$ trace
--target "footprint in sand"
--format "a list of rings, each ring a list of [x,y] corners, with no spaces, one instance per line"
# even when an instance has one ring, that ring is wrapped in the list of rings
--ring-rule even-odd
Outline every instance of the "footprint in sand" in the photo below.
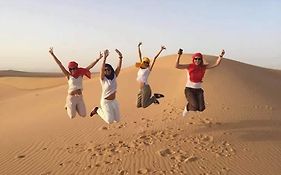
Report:
[[[184,161],[185,162],[193,162],[199,159],[197,158],[199,157],[197,157],[193,155],[191,155],[191,156],[186,158]]]
[[[174,153],[169,149],[161,149],[163,150],[159,150],[158,153],[159,154],[164,157],[168,156]]]
[[[125,170],[120,170],[118,173],[118,175],[128,175],[128,172]]]
[[[230,108],[225,106],[223,106],[222,109],[223,110],[227,111],[231,109]]]
[[[122,124],[121,124],[116,128],[120,129],[126,127],[126,123]]]
[[[142,168],[138,170],[137,173],[140,174],[146,174],[150,171],[149,170],[145,168]]]
[[[104,164],[108,165],[106,164],[112,164],[112,162],[108,161],[104,161]]]
[[[48,172],[42,173],[39,175],[49,175],[53,172],[50,171]]]
[[[95,166],[96,167],[100,167],[102,165],[100,163],[96,163]]]
[[[87,170],[92,168],[92,166],[90,165],[87,166],[82,169]]]
[[[108,127],[104,126],[99,129],[100,130],[108,130]]]
[[[19,155],[15,158],[17,158],[21,159],[27,157],[24,155]]]

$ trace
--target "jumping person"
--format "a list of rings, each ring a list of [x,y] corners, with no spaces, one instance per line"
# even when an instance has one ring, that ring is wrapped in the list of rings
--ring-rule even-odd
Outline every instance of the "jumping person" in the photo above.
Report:
[[[85,68],[80,68],[76,62],[72,61],[68,63],[68,70],[66,69],[55,55],[52,46],[49,51],[49,52],[53,57],[56,62],[68,80],[68,86],[69,84],[68,90],[68,94],[66,100],[65,108],[67,111],[68,116],[72,119],[76,116],[76,110],[80,116],[85,117],[86,115],[86,109],[82,93],[83,88],[82,83],[83,77],[84,75],[91,79],[91,74],[90,69],[94,67],[98,61],[102,58],[102,54],[100,52],[99,58],[97,59],[87,67]]]
[[[138,45],[138,48],[140,63],[136,63],[136,67],[140,68],[137,74],[137,80],[139,84],[140,89],[138,94],[137,97],[137,108],[143,107],[144,108],[148,107],[149,106],[153,103],[155,104],[159,104],[159,101],[156,99],[164,97],[164,95],[156,93],[155,92],[153,96],[151,96],[152,94],[150,86],[148,83],[148,78],[152,70],[155,63],[156,59],[161,53],[162,51],[166,49],[166,47],[165,46],[161,46],[161,49],[154,58],[152,63],[150,67],[150,59],[146,57],[144,57],[142,58],[141,48],[139,47],[142,45],[141,41]]]
[[[215,64],[211,65],[204,64],[204,62],[203,55],[200,53],[196,53],[192,55],[192,63],[190,64],[180,64],[180,58],[182,55],[183,50],[179,48],[178,55],[176,62],[176,68],[179,69],[186,69],[187,71],[187,81],[185,89],[185,96],[188,102],[184,109],[183,114],[181,115],[186,116],[189,110],[190,111],[199,111],[201,112],[205,110],[204,93],[203,89],[202,88],[202,80],[204,76],[206,69],[210,69],[218,66],[220,63],[225,53],[223,49],[217,60]]]
[[[110,64],[106,64],[106,60],[109,54],[109,51],[107,50],[104,51],[104,58],[100,74],[100,80],[102,88],[102,92],[101,101],[100,100],[101,107],[95,107],[92,111],[90,115],[91,116],[98,114],[106,123],[111,124],[111,123],[120,121],[120,115],[118,101],[117,103],[116,97],[117,83],[116,79],[118,76],[120,72],[122,64],[122,57],[123,59],[122,53],[118,50],[116,48],[115,52],[116,51],[119,57],[119,63],[116,69],[114,70],[112,66]]]

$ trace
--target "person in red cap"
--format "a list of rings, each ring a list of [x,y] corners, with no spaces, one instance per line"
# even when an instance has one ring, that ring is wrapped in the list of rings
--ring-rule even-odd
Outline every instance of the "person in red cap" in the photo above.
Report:
[[[49,52],[53,57],[56,62],[68,80],[68,85],[69,85],[67,98],[66,99],[66,103],[65,107],[67,111],[68,116],[72,119],[76,116],[77,111],[80,116],[85,117],[86,115],[86,109],[82,94],[83,87],[82,84],[83,77],[84,75],[89,78],[91,78],[91,74],[90,69],[94,67],[98,61],[102,58],[102,54],[100,52],[99,58],[98,58],[86,68],[80,68],[76,62],[72,61],[68,63],[68,70],[66,69],[55,55],[52,46],[49,51]]]
[[[223,49],[217,60],[215,64],[211,65],[207,64],[204,64],[204,62],[203,55],[200,53],[196,53],[192,55],[192,63],[190,64],[180,64],[179,62],[183,52],[183,50],[179,48],[178,55],[176,62],[176,68],[179,69],[185,69],[188,71],[187,74],[187,81],[185,89],[185,96],[188,102],[184,109],[183,114],[181,115],[186,116],[189,110],[190,111],[199,111],[201,112],[205,110],[204,93],[203,89],[202,88],[202,80],[204,76],[206,69],[210,69],[218,66],[220,63],[225,53]]]

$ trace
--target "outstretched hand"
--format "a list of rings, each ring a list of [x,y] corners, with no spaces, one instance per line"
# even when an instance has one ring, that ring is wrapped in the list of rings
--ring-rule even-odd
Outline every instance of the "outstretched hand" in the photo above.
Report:
[[[139,42],[138,46],[139,48],[142,44],[142,42]]]
[[[107,58],[109,54],[109,50],[107,48],[104,52],[104,59],[106,59]]]
[[[103,56],[102,52],[99,52],[99,56],[98,60],[100,60]]]
[[[49,53],[52,54],[54,54],[53,49],[53,47],[50,47],[49,49]]]
[[[225,50],[223,49],[220,55],[222,58],[224,56],[225,52]]]
[[[123,57],[121,52],[117,49],[115,49],[116,53],[118,54],[120,59],[124,58]]]
[[[178,54],[181,55],[183,54],[183,49],[180,48],[178,51]]]
[[[161,46],[161,50],[165,50],[167,48],[165,46]]]

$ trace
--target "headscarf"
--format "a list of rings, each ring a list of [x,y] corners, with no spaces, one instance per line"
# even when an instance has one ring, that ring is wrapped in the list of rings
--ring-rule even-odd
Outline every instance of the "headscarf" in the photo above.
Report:
[[[200,53],[196,53],[192,55],[192,61],[193,63],[189,65],[188,70],[190,81],[193,82],[197,83],[202,82],[202,80],[204,76],[206,68],[206,65],[204,65],[203,60],[203,55]],[[200,64],[198,65],[196,65],[194,59],[200,57],[202,60]]]
[[[78,68],[74,71],[70,71],[70,75],[74,77],[74,78],[78,78],[80,76],[84,76],[84,75],[88,77],[90,80],[91,76],[91,72],[87,69],[83,68],[79,68],[78,65],[79,64],[74,61],[70,61],[72,62],[69,62],[68,67],[69,69],[76,68]]]
[[[113,68],[110,64],[105,64],[105,68],[109,68],[111,70],[111,74],[109,75],[105,75],[106,78],[110,80],[113,80],[115,75],[115,72]]]

